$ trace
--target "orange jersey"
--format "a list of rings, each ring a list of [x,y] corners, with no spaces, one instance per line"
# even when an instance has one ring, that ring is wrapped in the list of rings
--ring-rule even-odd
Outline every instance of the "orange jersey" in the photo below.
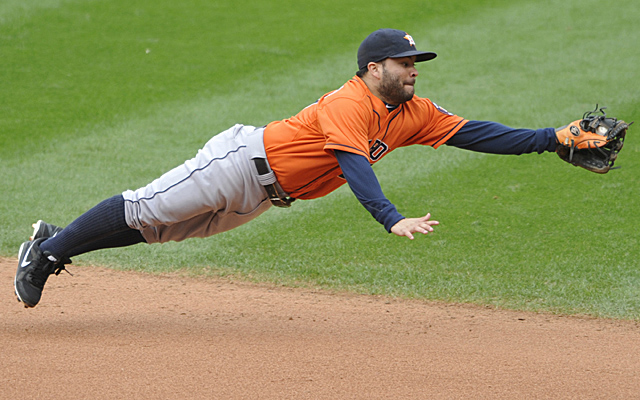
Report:
[[[341,170],[332,150],[341,150],[363,155],[373,164],[396,148],[415,144],[428,145],[435,148],[444,143],[468,121],[440,108],[429,100],[417,96],[390,112],[382,101],[371,93],[362,79],[355,77],[338,90],[326,94],[318,101],[291,118],[270,123],[264,131],[264,142],[268,161],[282,187],[292,198],[311,199],[326,195],[345,183]]]

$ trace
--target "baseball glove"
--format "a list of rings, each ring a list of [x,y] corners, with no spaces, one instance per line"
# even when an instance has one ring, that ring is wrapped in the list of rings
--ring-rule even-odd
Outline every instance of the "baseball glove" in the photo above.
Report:
[[[595,110],[586,112],[581,120],[577,120],[566,126],[556,129],[557,145],[556,152],[562,160],[593,172],[603,174],[612,169],[618,154],[623,147],[625,135],[630,124],[616,118],[606,117],[605,107],[599,108],[597,104]]]

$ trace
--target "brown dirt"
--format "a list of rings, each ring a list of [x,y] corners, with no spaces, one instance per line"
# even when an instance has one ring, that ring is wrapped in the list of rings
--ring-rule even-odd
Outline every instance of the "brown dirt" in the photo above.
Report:
[[[0,398],[5,399],[126,399],[425,399],[627,399],[640,397],[640,325],[635,322],[505,311],[474,306],[429,303],[208,279],[198,279],[176,276],[157,276],[90,267],[73,267],[74,277],[64,274],[50,279],[39,307],[25,310],[12,294],[16,259],[0,259],[0,340],[3,348],[0,360]]]

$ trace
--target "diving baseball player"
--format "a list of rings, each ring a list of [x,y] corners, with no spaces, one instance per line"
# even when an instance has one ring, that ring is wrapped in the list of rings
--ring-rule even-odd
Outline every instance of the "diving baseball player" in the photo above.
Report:
[[[417,50],[413,38],[403,30],[381,29],[372,33],[361,43],[357,55],[358,73],[340,88],[326,94],[291,118],[270,123],[264,127],[237,125],[211,138],[195,156],[142,188],[126,191],[103,201],[80,216],[64,229],[39,221],[35,226],[33,239],[21,244],[14,291],[25,307],[35,307],[40,300],[43,288],[49,276],[60,272],[73,256],[97,249],[181,240],[196,237],[205,237],[232,229],[253,219],[273,206],[288,207],[293,201],[319,198],[347,183],[360,202],[388,232],[413,239],[415,233],[428,234],[439,223],[428,214],[418,217],[404,217],[384,195],[371,166],[397,148],[412,145],[439,147],[444,144],[479,152],[513,154],[553,152],[559,140],[555,128],[515,129],[493,122],[468,120],[447,111],[432,101],[413,94],[417,75],[416,63],[434,59],[437,54]]]

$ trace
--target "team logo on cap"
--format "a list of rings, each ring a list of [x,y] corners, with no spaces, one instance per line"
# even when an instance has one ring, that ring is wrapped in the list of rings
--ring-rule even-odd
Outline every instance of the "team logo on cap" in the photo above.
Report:
[[[409,41],[410,45],[414,47],[415,47],[415,42],[411,35],[407,34],[403,37],[403,38]]]

